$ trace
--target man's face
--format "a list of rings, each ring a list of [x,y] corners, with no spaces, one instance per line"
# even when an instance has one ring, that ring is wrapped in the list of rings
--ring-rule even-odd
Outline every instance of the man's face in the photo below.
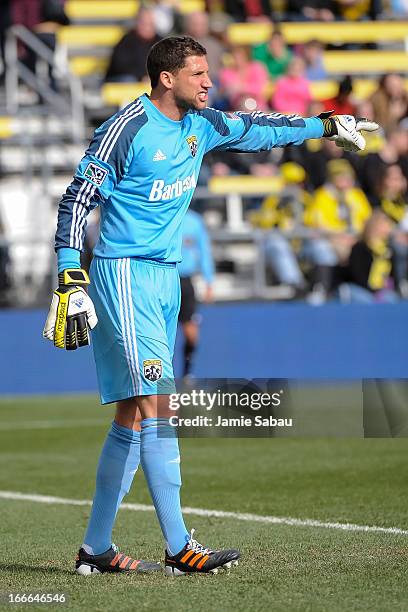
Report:
[[[146,9],[141,11],[139,15],[135,25],[135,29],[139,37],[147,41],[152,40],[156,36],[156,32],[153,12]]]
[[[206,107],[208,100],[208,90],[213,86],[208,74],[208,64],[205,56],[190,56],[186,58],[184,67],[177,72],[173,77],[173,94],[178,107],[188,110],[192,108],[200,111]]]

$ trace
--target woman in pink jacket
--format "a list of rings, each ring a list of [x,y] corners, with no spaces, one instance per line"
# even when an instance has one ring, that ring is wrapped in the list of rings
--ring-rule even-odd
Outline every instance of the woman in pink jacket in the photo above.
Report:
[[[232,65],[223,69],[219,72],[219,80],[221,89],[229,101],[231,109],[238,109],[246,106],[244,100],[251,98],[250,106],[247,110],[267,110],[267,105],[265,91],[268,81],[268,72],[262,63],[251,59],[250,54],[250,48],[243,46],[236,46],[231,49]]]
[[[289,65],[287,74],[276,81],[275,89],[272,98],[271,104],[274,111],[288,113],[295,113],[303,116],[307,115],[309,105],[312,100],[312,97],[309,80],[304,76],[305,68],[305,64],[303,59],[299,57],[294,57]]]

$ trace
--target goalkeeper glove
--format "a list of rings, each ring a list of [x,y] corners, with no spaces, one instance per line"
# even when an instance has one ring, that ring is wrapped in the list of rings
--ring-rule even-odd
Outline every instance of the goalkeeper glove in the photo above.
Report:
[[[322,120],[324,127],[324,132],[323,136],[328,137],[336,142],[336,145],[347,151],[356,152],[364,150],[366,145],[365,137],[359,132],[364,131],[372,132],[379,129],[379,124],[364,118],[356,118],[350,115],[335,115],[331,117],[331,112],[327,112],[319,114],[319,118]]]
[[[98,321],[92,301],[83,287],[90,283],[88,275],[83,269],[66,269],[58,275],[59,285],[53,294],[52,302],[43,332],[43,336],[53,342],[56,347],[74,351],[79,346],[89,345],[90,341],[88,328],[93,329]]]

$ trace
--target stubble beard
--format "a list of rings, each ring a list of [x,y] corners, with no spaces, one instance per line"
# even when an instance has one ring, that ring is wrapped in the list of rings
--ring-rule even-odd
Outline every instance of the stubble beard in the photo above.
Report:
[[[186,98],[178,97],[180,96],[175,96],[175,100],[177,107],[185,112],[187,112],[190,110],[201,110],[201,109],[206,107],[206,104],[202,107],[196,103],[194,99],[192,100],[187,100]]]

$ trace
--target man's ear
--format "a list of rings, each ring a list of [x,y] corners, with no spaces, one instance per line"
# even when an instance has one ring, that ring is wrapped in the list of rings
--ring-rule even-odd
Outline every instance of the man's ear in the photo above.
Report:
[[[162,71],[160,74],[160,81],[165,88],[167,89],[171,89],[173,88],[174,80],[174,75],[170,72],[166,71]]]

